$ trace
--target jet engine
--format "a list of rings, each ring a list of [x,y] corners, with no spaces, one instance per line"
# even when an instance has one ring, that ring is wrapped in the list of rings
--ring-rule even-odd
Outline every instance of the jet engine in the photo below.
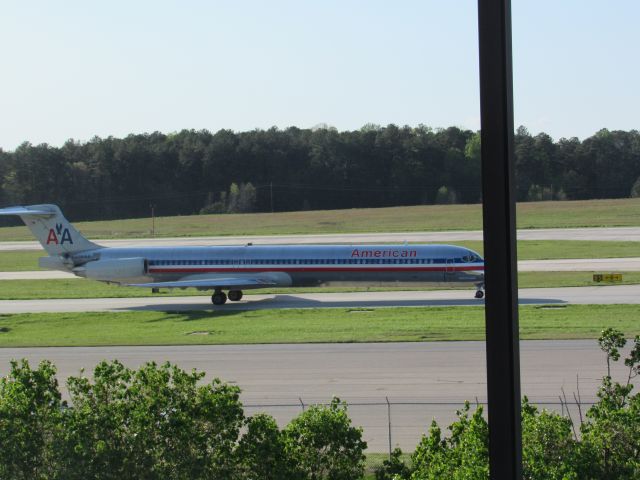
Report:
[[[74,268],[73,272],[80,276],[95,280],[110,281],[130,280],[137,278],[144,277],[147,272],[147,260],[143,258],[129,258],[109,259],[92,261],[87,263],[82,266]]]

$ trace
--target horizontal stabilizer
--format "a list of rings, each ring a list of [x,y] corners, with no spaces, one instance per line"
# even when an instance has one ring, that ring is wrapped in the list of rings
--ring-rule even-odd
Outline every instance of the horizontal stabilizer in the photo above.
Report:
[[[218,288],[223,289],[231,288],[236,289],[252,289],[272,287],[278,285],[275,282],[263,279],[243,278],[211,278],[209,279],[203,279],[183,280],[163,282],[157,282],[137,284],[127,284],[130,286],[148,288],[189,288],[212,289]]]
[[[0,209],[0,215],[16,215],[20,216],[25,215],[53,216],[58,212],[49,210],[41,209],[32,209],[27,207],[19,206],[9,207]]]

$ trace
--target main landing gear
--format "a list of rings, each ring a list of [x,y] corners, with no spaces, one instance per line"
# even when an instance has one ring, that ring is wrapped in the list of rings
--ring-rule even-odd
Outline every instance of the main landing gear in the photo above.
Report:
[[[482,299],[484,296],[484,286],[482,283],[481,285],[477,285],[477,290],[475,294],[475,298],[478,299]]]
[[[243,292],[240,290],[230,290],[228,294],[228,297],[230,301],[239,301],[241,300],[243,296]]]
[[[221,305],[226,304],[227,298],[231,301],[240,301],[243,296],[243,292],[240,290],[229,290],[228,296],[223,292],[219,289],[216,289],[214,293],[211,298],[212,303],[215,305]]]

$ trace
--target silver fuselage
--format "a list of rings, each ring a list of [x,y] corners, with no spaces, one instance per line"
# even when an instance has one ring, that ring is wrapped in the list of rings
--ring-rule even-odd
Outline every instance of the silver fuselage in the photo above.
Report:
[[[300,245],[258,246],[249,244],[242,246],[103,248],[71,256],[78,263],[89,260],[111,260],[135,257],[146,258],[145,274],[141,277],[122,279],[117,283],[147,282],[167,282],[186,279],[267,276],[281,286],[299,287],[333,285],[385,286],[402,285],[422,285],[484,283],[484,262],[478,254],[466,248],[448,245]]]

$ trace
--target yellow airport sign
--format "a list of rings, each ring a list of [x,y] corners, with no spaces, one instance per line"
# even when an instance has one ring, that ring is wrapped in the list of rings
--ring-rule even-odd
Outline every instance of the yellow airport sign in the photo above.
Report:
[[[620,273],[610,273],[606,274],[593,274],[593,281],[596,282],[621,282],[622,280],[622,274]]]

